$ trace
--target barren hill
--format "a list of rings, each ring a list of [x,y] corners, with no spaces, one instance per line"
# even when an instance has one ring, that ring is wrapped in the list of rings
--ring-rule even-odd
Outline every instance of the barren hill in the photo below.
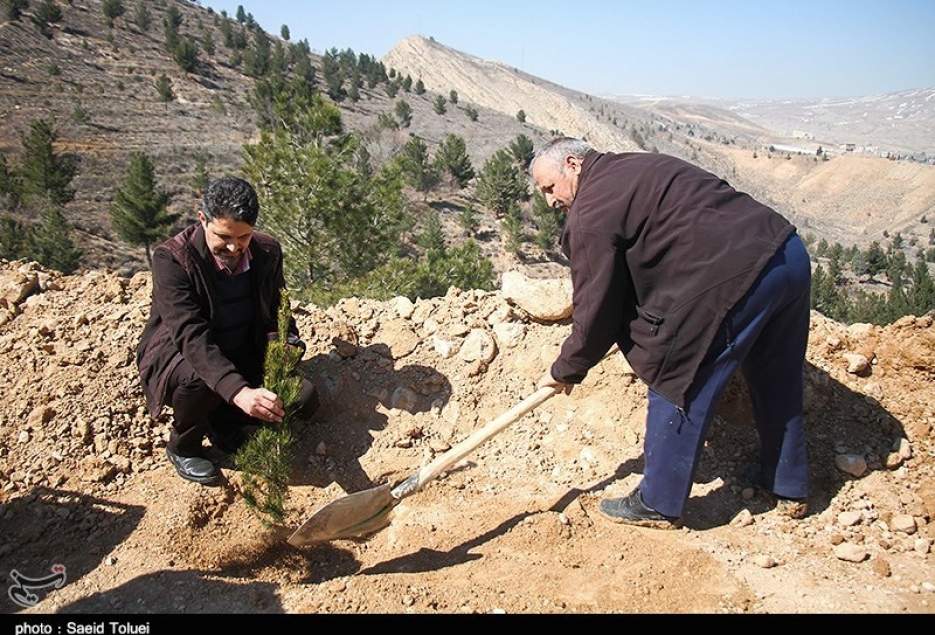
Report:
[[[778,514],[768,496],[745,487],[739,474],[755,457],[755,434],[742,383],[730,387],[706,444],[682,531],[663,532],[604,522],[596,506],[604,495],[625,495],[640,479],[646,389],[619,355],[606,359],[568,396],[556,396],[397,508],[392,525],[366,543],[342,542],[301,551],[284,546],[284,532],[267,530],[241,501],[238,472],[225,467],[226,484],[207,489],[178,479],[163,454],[169,418],[148,419],[132,357],[149,308],[150,275],[142,272],[129,279],[102,270],[64,277],[29,264],[0,262],[0,354],[0,570],[41,575],[54,561],[67,566],[67,585],[42,597],[34,611],[101,612],[749,612],[933,612],[935,511],[935,328],[931,317],[907,317],[884,329],[859,324],[846,328],[813,313],[808,354],[806,399],[813,491],[810,516],[797,522]],[[292,527],[335,498],[378,482],[398,481],[528,394],[571,327],[535,317],[502,293],[452,290],[442,299],[382,302],[348,298],[327,311],[303,303],[294,309],[309,350],[300,370],[318,385],[324,404],[312,424],[300,430],[287,519]],[[866,375],[848,373],[847,353],[863,354],[872,362]]]

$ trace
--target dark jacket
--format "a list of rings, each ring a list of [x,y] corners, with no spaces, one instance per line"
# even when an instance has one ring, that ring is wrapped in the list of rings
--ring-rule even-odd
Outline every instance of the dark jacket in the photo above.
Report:
[[[750,288],[765,264],[795,229],[778,213],[736,190],[720,178],[675,157],[651,153],[600,154],[592,151],[584,159],[574,202],[570,208],[561,241],[563,251],[570,260],[573,285],[573,329],[551,370],[554,379],[578,384],[616,341],[637,375],[656,392],[684,409],[687,393],[700,364],[726,314]]]
[[[195,224],[155,248],[152,257],[153,287],[151,313],[137,350],[137,359],[142,385],[151,415],[157,417],[166,400],[166,388],[169,376],[183,358],[188,361],[205,384],[229,403],[240,389],[250,385],[242,370],[238,369],[221,351],[211,331],[216,319],[215,263],[206,243],[204,231],[200,224]],[[251,257],[249,273],[255,298],[256,315],[252,336],[261,361],[268,341],[277,333],[277,313],[284,284],[282,251],[278,241],[265,234],[254,231],[249,248]],[[290,326],[289,342],[304,347],[293,319]]]

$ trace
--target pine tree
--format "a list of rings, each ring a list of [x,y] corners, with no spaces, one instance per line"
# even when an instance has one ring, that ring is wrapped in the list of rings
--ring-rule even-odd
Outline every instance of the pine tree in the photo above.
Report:
[[[514,158],[523,170],[527,170],[534,156],[534,149],[533,142],[525,134],[519,134],[514,141],[509,144],[509,148]]]
[[[165,104],[166,112],[168,109],[168,104],[176,98],[172,88],[170,81],[166,75],[163,74],[157,79],[156,86],[160,101]]]
[[[42,0],[36,9],[32,18],[37,27],[44,36],[51,39],[53,34],[51,25],[60,21],[63,17],[62,12],[54,0]]]
[[[526,113],[522,109],[518,111],[516,115],[516,119],[521,123],[525,123],[526,119]]]
[[[213,57],[216,52],[216,48],[214,39],[212,33],[209,31],[204,34],[202,41],[202,47],[206,54]]]
[[[407,75],[400,83],[401,88],[406,92],[411,92],[413,83],[411,76]]]
[[[6,157],[0,152],[0,209],[14,209],[19,206],[21,191],[21,186],[17,174],[8,166]]]
[[[523,228],[522,213],[518,203],[514,202],[510,206],[507,211],[502,222],[506,249],[514,253],[518,253],[523,239]]]
[[[419,192],[428,192],[438,183],[438,175],[429,160],[428,148],[421,138],[413,136],[402,149],[399,159],[400,166],[408,183]]]
[[[886,255],[877,241],[873,241],[868,248],[865,257],[867,272],[872,278],[885,270],[887,266],[887,260]]]
[[[30,258],[30,246],[32,242],[32,233],[30,227],[24,225],[10,216],[2,215],[0,219],[0,258],[8,260],[25,259]]]
[[[395,80],[387,82],[385,91],[387,95],[391,98],[395,98],[398,93],[399,86]]]
[[[816,251],[816,256],[820,257],[824,257],[828,253],[829,245],[826,239],[822,238],[819,242]]]
[[[69,274],[75,271],[82,255],[81,249],[76,248],[70,236],[71,232],[71,226],[65,219],[60,207],[51,204],[42,212],[40,221],[34,229],[31,236],[30,255],[44,266]]]
[[[165,49],[170,53],[174,55],[180,43],[179,28],[182,22],[182,18],[181,14],[173,4],[167,12],[164,21],[164,41]]]
[[[167,236],[178,215],[168,213],[169,194],[157,188],[154,166],[145,153],[135,152],[131,154],[129,166],[123,181],[116,193],[110,212],[112,227],[119,238],[132,245],[144,246],[148,265],[151,265],[150,246]]]
[[[138,0],[134,14],[134,22],[138,29],[143,33],[147,33],[150,29],[152,25],[152,14],[149,9],[147,0]]]
[[[256,78],[261,78],[266,76],[270,69],[271,61],[271,57],[270,40],[263,30],[255,32],[253,46],[244,54],[244,70],[247,75]]]
[[[191,183],[194,197],[198,198],[202,197],[206,188],[210,181],[210,175],[207,166],[207,158],[203,155],[196,155],[196,162],[194,172]]]
[[[115,19],[125,14],[126,10],[122,0],[103,0],[102,5],[102,12],[107,20],[108,28],[113,28]]]
[[[446,101],[444,97],[438,94],[433,101],[433,108],[434,112],[438,115],[442,115],[446,113]]]
[[[444,253],[446,248],[441,222],[438,213],[432,210],[429,214],[422,232],[416,237],[416,242],[430,257],[437,256]]]
[[[416,83],[414,87],[414,92],[418,95],[422,95],[426,92],[426,88],[421,78]]]
[[[935,309],[935,284],[929,272],[927,264],[923,258],[918,258],[912,273],[912,286],[909,298],[910,307],[913,314],[918,316],[923,315],[929,311]]]
[[[464,188],[475,175],[473,167],[466,151],[466,145],[464,139],[458,135],[448,134],[436,150],[434,161],[437,171],[448,174],[453,178],[460,188]]]
[[[909,300],[904,287],[905,284],[901,270],[895,276],[892,280],[886,303],[887,317],[887,321],[891,322],[911,313]]]
[[[23,11],[29,7],[29,0],[5,0],[4,7],[6,18],[10,21],[18,21],[22,15]]]
[[[478,120],[478,113],[477,109],[472,106],[468,105],[463,109],[466,115],[470,121],[475,122]]]
[[[485,164],[480,174],[476,189],[479,200],[499,216],[505,215],[513,205],[528,196],[528,191],[526,181],[512,160],[512,156],[505,150],[500,149]]]
[[[468,204],[464,207],[459,215],[458,221],[461,226],[469,236],[473,236],[476,232],[479,226],[479,219],[478,214],[473,205]]]
[[[542,194],[537,191],[533,195],[532,213],[533,219],[537,227],[535,242],[541,249],[546,250],[553,248],[558,237],[562,226],[563,217],[561,212],[550,207]]]
[[[340,65],[337,59],[337,53],[335,49],[331,49],[330,51],[326,52],[322,59],[322,73],[326,84],[329,97],[336,101],[342,101],[346,94],[343,88],[344,77],[342,73]]]
[[[290,39],[290,30],[288,25],[283,24],[281,28],[280,34],[282,39],[288,42]]]
[[[190,73],[196,69],[199,62],[199,48],[197,42],[187,37],[180,40],[173,52],[173,56],[176,62],[182,70]]]
[[[236,12],[236,20],[241,24],[245,24],[246,20],[246,13],[242,5],[238,5]]]
[[[358,174],[365,179],[369,180],[374,174],[370,153],[365,145],[361,144],[357,151],[355,166]]]
[[[396,102],[394,109],[395,114],[400,126],[407,129],[410,125],[412,120],[412,110],[410,105],[405,100],[401,99]]]
[[[288,344],[288,333],[292,318],[288,291],[282,289],[280,297],[278,311],[278,337],[268,344],[265,357],[263,386],[278,396],[284,405],[285,417],[278,425],[261,427],[235,455],[235,463],[242,474],[242,493],[246,502],[268,524],[284,522],[286,504],[289,492],[288,485],[294,451],[293,427],[297,418],[296,408],[301,392],[301,377],[294,368],[302,357],[302,350]]]
[[[449,94],[449,101],[453,104],[458,104],[459,95],[456,91],[452,89]]]
[[[51,122],[41,119],[31,122],[30,131],[22,138],[23,154],[18,172],[21,179],[23,196],[29,199],[37,199],[48,202],[55,206],[61,206],[71,201],[74,197],[75,191],[69,187],[78,170],[78,158],[73,155],[60,155],[55,152],[54,145],[57,139],[57,134]]]

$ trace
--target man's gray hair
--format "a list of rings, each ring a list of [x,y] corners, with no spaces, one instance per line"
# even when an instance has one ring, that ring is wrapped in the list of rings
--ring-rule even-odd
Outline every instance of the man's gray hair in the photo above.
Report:
[[[570,155],[582,161],[586,154],[592,150],[591,146],[579,139],[568,137],[559,137],[551,141],[537,151],[530,165],[530,172],[537,163],[541,160],[548,162],[553,162],[558,165],[564,171],[564,159]]]

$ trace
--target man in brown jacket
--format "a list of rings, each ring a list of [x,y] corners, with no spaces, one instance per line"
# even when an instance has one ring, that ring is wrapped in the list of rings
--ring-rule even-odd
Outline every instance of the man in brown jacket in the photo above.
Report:
[[[803,375],[810,311],[810,266],[808,256],[792,225],[778,214],[714,175],[674,157],[653,153],[599,154],[577,139],[561,138],[540,149],[531,167],[531,175],[551,206],[568,212],[561,245],[571,264],[574,309],[572,333],[563,344],[560,355],[539,383],[569,392],[616,342],[639,377],[650,387],[642,482],[629,496],[601,501],[601,512],[618,522],[655,527],[675,527],[690,492],[693,475],[716,402],[734,371],[741,367],[750,389],[761,447],[759,464],[752,480],[778,497],[785,513],[804,516],[808,474],[803,414]]]
[[[198,222],[155,248],[152,259],[153,288],[151,314],[137,351],[137,363],[150,412],[155,418],[166,404],[174,409],[173,427],[167,447],[167,456],[181,477],[202,484],[216,483],[220,476],[216,466],[204,456],[201,443],[207,434],[216,450],[233,454],[245,439],[244,425],[280,423],[285,413],[279,396],[261,387],[266,343],[277,335],[277,313],[284,284],[282,251],[276,239],[254,230],[259,211],[256,193],[248,182],[230,176],[214,181],[206,189]],[[299,404],[300,417],[308,417],[318,405],[314,385],[304,379]],[[290,326],[289,343],[305,350],[294,321]]]

